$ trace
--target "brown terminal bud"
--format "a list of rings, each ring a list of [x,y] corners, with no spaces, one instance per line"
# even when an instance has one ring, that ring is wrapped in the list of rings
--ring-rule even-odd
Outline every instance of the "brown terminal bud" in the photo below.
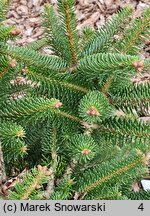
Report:
[[[14,58],[13,60],[10,56],[8,56],[8,60],[9,64],[10,67],[15,68],[17,64],[17,62]]]
[[[138,66],[141,67],[145,66],[144,65],[144,60],[140,60],[142,61],[138,62]]]
[[[16,60],[14,59],[12,59],[12,61],[11,59],[9,63],[10,67],[15,68],[17,64]]]
[[[35,190],[36,188],[37,190],[41,188],[41,186],[39,184],[35,186]]]
[[[45,174],[47,176],[49,176],[53,173],[50,171],[46,171]]]
[[[61,102],[58,100],[54,105],[55,108],[58,108],[62,106],[62,102]]]
[[[84,155],[86,155],[90,154],[91,150],[87,149],[84,149],[80,152]]]
[[[133,62],[132,64],[136,69],[138,66],[138,62]]]
[[[140,60],[142,61],[137,61],[132,63],[133,67],[136,69],[138,70],[136,71],[142,72],[142,71],[144,67],[144,60]]]
[[[11,32],[11,35],[16,36],[20,34],[21,33],[21,29],[17,28],[15,30],[14,28]]]
[[[22,69],[23,75],[26,75],[28,72],[28,68],[26,66]]]
[[[37,166],[38,170],[38,171],[42,171],[42,166],[40,165]]]
[[[91,106],[87,112],[86,113],[91,116],[99,116],[100,114],[95,107]]]

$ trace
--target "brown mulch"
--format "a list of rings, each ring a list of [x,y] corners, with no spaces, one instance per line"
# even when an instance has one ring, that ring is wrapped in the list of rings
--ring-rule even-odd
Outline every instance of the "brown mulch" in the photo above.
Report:
[[[12,3],[7,15],[7,24],[11,25],[15,25],[21,29],[22,31],[21,37],[17,41],[17,45],[23,45],[27,43],[33,42],[42,37],[43,31],[41,27],[41,15],[43,11],[43,5],[46,3],[50,3],[56,8],[57,8],[56,4],[57,0],[12,0]],[[136,10],[135,15],[139,17],[142,11],[150,5],[150,0],[140,0],[142,1],[136,0],[76,0],[76,11],[78,22],[78,30],[86,26],[91,26],[97,28],[101,26],[108,19],[119,9],[124,7],[125,5],[129,4]]]

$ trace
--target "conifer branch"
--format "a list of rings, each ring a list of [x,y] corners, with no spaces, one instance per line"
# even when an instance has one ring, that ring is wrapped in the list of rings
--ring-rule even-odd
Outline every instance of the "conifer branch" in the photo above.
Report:
[[[0,191],[1,189],[1,188],[3,181],[7,180],[6,179],[5,165],[4,162],[3,153],[1,143],[0,141]]]
[[[80,56],[83,57],[94,54],[99,53],[104,53],[108,50],[110,49],[110,45],[114,38],[114,35],[117,34],[117,33],[123,25],[124,24],[125,26],[125,21],[127,21],[129,17],[130,17],[132,13],[132,9],[128,7],[126,7],[116,15],[113,17],[111,21],[109,21],[97,31],[95,31],[95,33],[91,39],[86,43]]]
[[[49,171],[51,174],[49,177],[46,189],[46,191],[44,191],[43,196],[44,198],[49,199],[51,195],[54,191],[54,188],[55,184],[54,186],[55,180],[55,176],[54,172],[56,172],[52,169],[54,168],[53,167],[49,168]]]
[[[10,33],[16,28],[11,26],[7,27],[9,26],[2,26],[4,25],[0,26],[0,41],[7,41],[9,39],[14,39],[14,36]]]
[[[47,46],[47,38],[43,37],[45,38],[43,38],[38,41],[33,42],[26,45],[27,48],[37,51],[42,49],[46,44]]]
[[[112,171],[113,172],[107,172],[102,176],[100,178],[97,176],[99,172],[97,173],[94,174],[96,174],[97,178],[97,180],[92,179],[91,182],[90,184],[90,181],[87,185],[87,180],[82,187],[82,185],[83,181],[81,181],[80,186],[81,187],[80,191],[81,194],[85,194],[97,187],[102,185],[103,184],[116,177],[121,175],[121,174],[131,170],[132,169],[137,165],[142,163],[140,162],[143,162],[143,156],[139,156],[139,154],[137,158],[137,156],[132,159],[130,157],[130,161],[124,162],[122,161],[120,165],[116,164],[115,170],[114,167]],[[95,172],[97,172],[96,171],[98,167],[96,169],[95,167]],[[89,170],[89,174],[90,176],[90,172]],[[99,170],[104,170],[102,169],[101,169]],[[87,176],[87,173],[86,174]],[[89,177],[88,178],[89,180]]]
[[[116,106],[122,108],[130,108],[130,110],[135,109],[137,112],[138,113],[140,108],[140,110],[148,109],[150,102],[150,87],[149,83],[144,83],[146,84],[142,84],[134,85],[120,89],[119,91],[114,91],[114,92],[111,98],[112,99],[112,103]]]
[[[118,51],[125,55],[126,54],[135,54],[137,50],[136,46],[145,38],[147,38],[148,32],[149,27],[150,29],[150,22],[149,18],[150,8],[148,8],[145,12],[142,18],[136,18],[132,23],[131,21],[131,26],[128,28],[127,29],[123,35],[123,37],[116,43],[116,47]]]
[[[109,189],[106,187],[103,188],[101,192],[101,194],[91,194],[90,196],[86,195],[85,194],[85,199],[88,200],[93,200],[94,197],[94,200],[118,200],[122,199],[122,195],[120,191],[119,193],[119,189],[116,187],[111,187],[111,184]]]
[[[1,0],[0,3],[0,22],[4,21],[6,18],[6,14],[8,7],[10,3],[10,0]]]
[[[70,46],[70,50],[72,57],[72,61],[73,65],[76,65],[77,61],[77,57],[74,49],[74,43],[72,34],[72,30],[70,24],[71,19],[69,11],[69,8],[66,0],[63,0],[64,10],[65,14],[63,15],[65,15],[66,29],[66,35],[68,38],[68,39]]]
[[[0,135],[1,139],[8,139],[17,138],[21,138],[25,136],[25,132],[23,128],[19,125],[15,124],[17,123],[9,122],[1,122],[0,129]]]
[[[44,196],[46,199],[50,199],[49,198],[53,192],[54,191],[55,177],[58,164],[57,148],[56,139],[56,128],[53,127],[52,130],[52,138],[51,153],[52,161],[51,168],[49,170],[51,171],[51,175],[49,180],[48,181],[48,182],[45,193],[44,192]]]
[[[113,80],[113,76],[110,76],[106,81],[101,90],[101,92],[104,92],[102,93],[107,94]]]
[[[9,198],[12,199],[26,200],[32,198],[33,200],[35,196],[36,197],[38,188],[39,189],[42,188],[42,185],[47,182],[48,177],[52,174],[51,173],[47,168],[46,166],[42,167],[41,165],[38,165],[37,170],[36,168],[32,169],[29,173],[28,171],[24,177],[22,182],[19,181],[15,186],[15,191],[14,191],[9,194]]]
[[[83,122],[82,119],[79,118],[73,115],[71,115],[62,111],[61,110],[59,114],[64,117],[71,119],[73,121],[81,123]]]
[[[68,177],[64,178],[59,182],[59,184],[54,192],[50,197],[51,200],[69,200],[67,199],[71,198],[71,194],[73,190],[72,185],[73,187],[73,183],[74,183],[72,179]]]
[[[69,48],[68,52],[69,50],[71,57],[71,66],[75,66],[77,63],[77,43],[78,45],[77,39],[76,26],[76,22],[74,12],[73,5],[74,7],[74,1],[70,0],[58,0],[58,8],[61,16],[60,16],[64,25],[64,28],[67,39],[68,37]]]
[[[24,117],[27,122],[27,118],[30,121],[34,119],[36,120],[40,119],[44,117],[44,115],[46,119],[50,113],[52,118],[54,115],[66,118],[71,120],[72,121],[94,129],[99,129],[104,132],[109,133],[117,134],[118,133],[121,135],[125,135],[125,134],[130,137],[130,136],[135,135],[135,137],[143,138],[149,137],[149,135],[148,126],[146,131],[140,132],[136,129],[138,124],[139,129],[142,127],[146,129],[146,126],[137,121],[137,122],[132,121],[128,123],[126,120],[120,121],[120,129],[109,126],[109,124],[107,121],[107,125],[105,122],[105,126],[101,124],[96,124],[93,122],[95,124],[90,124],[90,121],[87,125],[86,121],[85,121],[78,117],[69,114],[56,108],[55,107],[55,103],[56,104],[58,100],[54,99],[55,100],[43,100],[42,98],[39,100],[32,101],[25,99],[27,100],[23,100],[19,102],[21,103],[14,103],[12,107],[9,107],[10,110],[7,111],[7,113],[2,111],[0,116],[6,116],[4,117],[8,119],[11,118],[17,118],[21,120],[21,117]],[[135,130],[133,134],[133,129],[131,130],[127,128],[132,126],[132,128],[135,127]],[[16,105],[20,106],[20,110],[17,109],[15,112],[15,109]],[[36,113],[39,113],[39,116],[37,117]],[[109,123],[110,121],[112,124],[112,120],[109,119]],[[29,104],[30,102],[30,108],[28,108]],[[122,124],[124,125],[122,128]]]
[[[139,61],[138,60],[137,56],[125,55],[109,53],[97,53],[99,54],[95,54],[82,58],[79,62],[77,68],[82,74],[87,76],[87,77],[92,79],[98,77],[102,74],[104,75],[104,74],[108,75],[108,74],[117,76],[118,75],[121,73],[125,75],[131,74],[131,72],[134,73],[136,72],[135,68],[133,64],[135,61]],[[92,74],[91,72],[92,70]]]
[[[51,85],[52,85],[56,86],[57,84],[57,88],[55,86],[55,89],[61,88],[60,89],[64,90],[64,88],[72,91],[75,91],[83,93],[88,93],[89,90],[90,92],[90,90],[84,87],[77,85],[74,84],[70,82],[66,81],[60,77],[61,78],[53,76],[51,77],[46,77],[40,74],[38,74],[30,70],[28,72],[28,77],[34,80],[35,81],[40,82],[41,84],[41,89],[42,87],[42,86],[46,85],[47,89],[48,89],[50,85],[50,91],[52,91],[52,89]]]
[[[76,162],[77,163],[75,160],[71,160],[65,171],[63,176],[64,178],[68,178],[70,175],[71,177],[71,175],[73,172],[76,166]]]
[[[127,54],[131,48],[132,48],[135,43],[136,45],[136,42],[141,35],[142,31],[143,33],[144,27],[145,29],[148,25],[148,23],[143,21],[145,21],[143,18],[142,23],[141,27],[137,30],[137,31],[135,35],[135,37],[133,37],[129,40],[128,45],[127,43],[125,47],[122,51],[122,54]]]
[[[132,12],[131,8],[125,8],[98,30],[85,29],[80,37],[76,28],[75,5],[75,0],[57,0],[58,6],[58,14],[49,3],[45,5],[43,15],[46,38],[22,47],[7,44],[8,39],[13,39],[20,34],[21,30],[14,27],[3,26],[4,13],[7,0],[0,0],[0,130],[0,184],[2,185],[4,178],[14,170],[18,180],[12,192],[8,190],[8,199],[26,199],[30,200],[39,199],[63,200],[72,199],[78,200],[83,199],[121,199],[148,198],[150,193],[141,191],[138,195],[130,190],[132,183],[143,178],[147,170],[150,138],[150,127],[149,122],[141,121],[141,116],[149,116],[150,98],[150,84],[138,85],[131,83],[132,76],[145,72],[149,72],[150,62],[149,58],[143,60],[140,52],[141,44],[147,37],[149,29],[149,8],[144,12],[142,18],[134,19],[128,28],[128,22]],[[30,171],[20,179],[18,172],[30,166]],[[42,49],[46,44],[52,51],[50,55],[41,53]],[[45,167],[40,166],[34,167],[42,163]],[[18,82],[18,75],[22,82]]]
[[[22,197],[19,198],[22,200],[26,200],[30,197],[29,196],[32,192],[39,184],[40,181],[43,176],[43,174],[44,173],[40,172],[39,173],[36,177],[35,181],[31,184],[25,194],[24,193]]]
[[[43,24],[45,28],[46,35],[46,39],[49,46],[50,45],[53,52],[67,61],[68,59],[68,51],[66,45],[66,36],[62,28],[62,26],[60,22],[59,21],[58,17],[57,17],[53,7],[49,4],[46,4],[44,7]]]
[[[63,72],[67,70],[67,66],[66,62],[62,59],[56,56],[51,56],[40,54],[37,52],[28,48],[23,48],[11,45],[7,45],[3,43],[1,43],[1,52],[5,55],[7,54],[11,56],[17,60],[19,61],[23,61],[29,64],[30,65],[34,65],[38,67],[42,67],[55,71],[59,71],[59,72],[63,71]]]
[[[10,67],[6,68],[0,73],[0,81],[1,81],[6,73],[8,73],[9,69],[9,68]]]
[[[110,103],[111,104],[112,104],[112,100],[108,92],[109,92],[109,88],[110,88],[113,82],[114,76],[113,75],[111,76],[108,78],[107,78],[100,91],[107,97]]]
[[[150,140],[150,129],[149,125],[142,122],[136,119],[122,118],[121,120],[121,118],[117,120],[117,118],[112,118],[114,119],[109,118],[111,119],[107,119],[103,124],[99,125],[99,132],[104,135],[104,136],[106,139],[108,134],[108,139],[110,139],[111,134],[112,136],[112,138],[116,136],[116,140],[118,135],[118,140],[120,140],[120,143],[127,139],[128,139],[128,141],[134,137],[134,142],[136,143],[139,139],[139,142],[142,142],[142,140],[146,142],[146,140]],[[131,128],[133,129],[130,129]]]

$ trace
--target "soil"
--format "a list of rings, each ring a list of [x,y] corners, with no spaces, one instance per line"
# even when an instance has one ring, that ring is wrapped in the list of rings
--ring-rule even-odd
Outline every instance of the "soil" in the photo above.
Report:
[[[41,16],[43,11],[43,7],[45,3],[51,3],[57,11],[57,3],[56,5],[57,0],[13,0],[7,15],[7,19],[6,23],[9,25],[14,25],[18,27],[23,31],[20,37],[17,41],[17,45],[23,45],[37,40],[37,39],[41,38],[43,34]],[[76,0],[76,11],[78,23],[78,29],[82,29],[86,26],[91,26],[96,29],[100,27],[108,19],[115,13],[120,9],[126,6],[126,5],[130,5],[134,8],[135,12],[135,16],[140,16],[143,10],[145,10],[150,4],[150,0],[140,0],[142,1],[136,0]]]

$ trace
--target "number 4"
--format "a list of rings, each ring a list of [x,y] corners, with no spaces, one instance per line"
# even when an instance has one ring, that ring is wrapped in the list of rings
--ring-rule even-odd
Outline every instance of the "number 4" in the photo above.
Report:
[[[139,210],[143,211],[144,210],[143,203],[141,203],[138,208]]]

